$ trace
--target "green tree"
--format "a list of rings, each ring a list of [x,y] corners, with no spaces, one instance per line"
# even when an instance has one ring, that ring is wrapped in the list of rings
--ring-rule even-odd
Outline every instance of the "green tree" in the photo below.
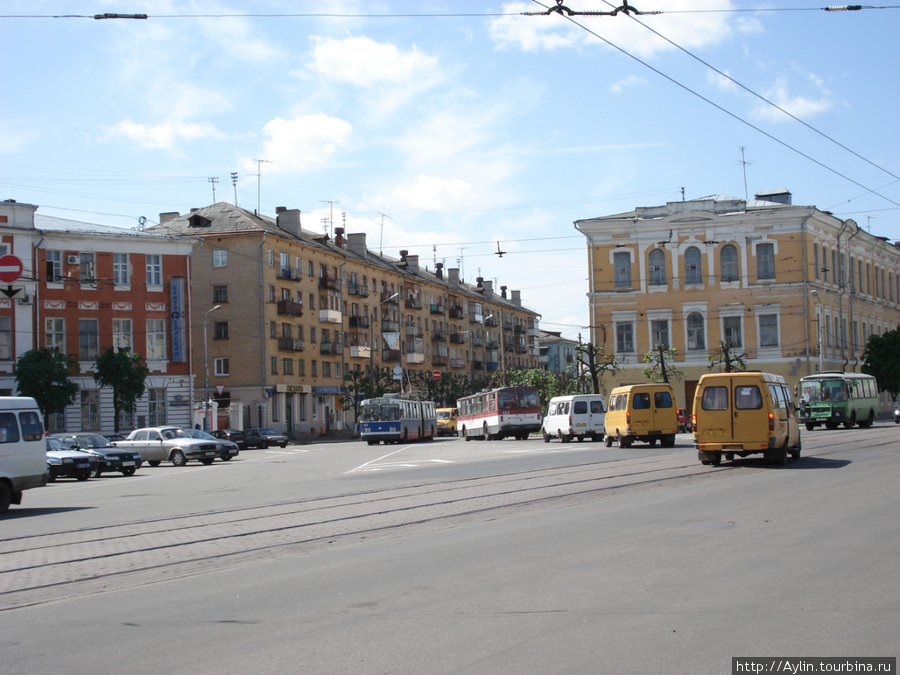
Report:
[[[895,402],[900,392],[900,328],[877,335],[869,336],[863,356],[862,372],[875,376],[879,389],[889,392]]]
[[[708,366],[710,370],[718,369],[718,372],[725,372],[727,373],[746,370],[746,361],[750,357],[745,353],[736,354],[732,342],[724,341],[720,341],[718,349],[712,352],[707,355]]]
[[[683,372],[676,369],[671,365],[675,358],[676,352],[675,348],[668,348],[661,344],[657,344],[653,351],[646,353],[643,358],[644,362],[649,365],[642,369],[642,375],[652,382],[664,382],[669,383],[670,379],[677,379],[683,377]]]
[[[111,388],[113,393],[114,421],[114,432],[119,433],[120,412],[134,413],[137,400],[144,394],[146,378],[149,374],[149,370],[145,365],[141,356],[132,352],[127,348],[121,348],[107,347],[93,365],[94,373],[93,377],[99,386]]]
[[[44,348],[26,351],[16,361],[15,378],[19,394],[34,398],[43,415],[45,422],[51,414],[64,412],[65,408],[76,401],[79,390],[78,385],[70,380],[69,376],[79,372],[78,362],[68,355],[60,352],[58,348]]]
[[[582,393],[588,393],[599,394],[603,376],[607,373],[614,375],[618,372],[621,362],[621,357],[615,354],[607,355],[604,346],[596,346],[589,342],[576,348],[576,359],[582,366],[585,379],[590,386],[590,392],[585,386]]]

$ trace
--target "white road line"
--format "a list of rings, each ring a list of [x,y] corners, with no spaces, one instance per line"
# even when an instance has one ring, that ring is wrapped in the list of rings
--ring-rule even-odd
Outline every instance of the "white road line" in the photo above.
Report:
[[[393,452],[387,454],[381,457],[371,460],[349,471],[345,472],[345,475],[357,471],[361,470],[365,470],[371,465],[377,462],[379,462],[391,456],[401,452],[408,449],[413,446],[407,445]]]

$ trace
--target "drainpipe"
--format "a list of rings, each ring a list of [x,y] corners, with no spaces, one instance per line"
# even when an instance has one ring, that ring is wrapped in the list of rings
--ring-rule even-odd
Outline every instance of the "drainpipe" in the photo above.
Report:
[[[843,361],[842,372],[845,371],[849,360],[846,354],[846,337],[843,331],[844,325],[844,315],[843,298],[844,294],[843,261],[841,251],[841,236],[847,228],[847,221],[842,221],[842,226],[837,236],[837,269],[833,271],[837,276],[839,292],[839,324],[837,332],[841,339],[841,357]]]
[[[264,230],[263,235],[259,248],[259,255],[258,259],[259,265],[260,307],[260,334],[264,338],[260,341],[261,345],[261,356],[260,360],[261,374],[261,400],[268,406],[268,398],[266,394],[267,379],[266,378],[266,340],[265,336],[267,335],[265,323],[265,298],[266,288],[264,282],[264,247],[267,240],[268,232]],[[268,423],[268,419],[264,422],[262,418],[262,403],[259,412],[259,426],[261,427]]]
[[[194,317],[193,298],[191,279],[192,277],[192,261],[193,257],[205,244],[204,238],[197,238],[198,245],[192,250],[187,259],[187,281],[186,285],[187,293],[187,300],[186,298],[188,317]],[[195,375],[194,370],[193,330],[187,331],[189,341],[188,348],[190,367],[190,378],[191,400],[192,408],[196,401]],[[191,414],[191,427],[195,422],[195,414],[196,410],[192,409]],[[208,404],[208,398],[204,405],[204,415],[208,417],[206,407]]]
[[[853,333],[853,304],[855,293],[849,293],[849,314],[848,325],[852,338],[856,336]],[[850,243],[853,238],[859,234],[860,230],[859,226],[852,220],[848,219],[847,223],[852,223],[856,228],[853,234],[848,238],[847,243],[848,267],[849,272],[849,262],[851,249],[850,247]],[[857,350],[854,350],[854,372],[858,366],[859,360],[857,354]],[[860,349],[863,345],[859,345]],[[851,281],[851,287],[852,285],[852,278]],[[845,361],[846,366],[847,361]]]
[[[814,214],[814,209],[810,209],[809,213],[802,219],[800,224],[801,234],[801,255],[803,274],[803,286],[804,308],[803,312],[806,355],[807,374],[812,375],[810,357],[810,346],[808,301],[806,300],[809,296],[807,265],[806,243],[807,233],[806,225],[809,219]]]

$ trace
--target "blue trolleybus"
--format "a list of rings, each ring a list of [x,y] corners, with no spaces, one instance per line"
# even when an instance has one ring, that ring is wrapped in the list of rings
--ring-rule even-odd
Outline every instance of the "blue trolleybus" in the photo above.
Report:
[[[436,405],[431,401],[423,401],[388,396],[380,398],[366,399],[361,402],[359,427],[360,437],[370,445],[374,445],[380,442],[391,443],[431,440],[437,435]]]

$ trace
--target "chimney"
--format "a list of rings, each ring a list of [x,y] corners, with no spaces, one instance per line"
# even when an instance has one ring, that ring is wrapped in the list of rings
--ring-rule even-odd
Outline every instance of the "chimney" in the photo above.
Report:
[[[344,228],[340,227],[335,228],[335,245],[340,248],[344,248]]]
[[[505,285],[500,287],[501,291],[501,298],[506,299],[507,297],[507,285],[506,287]]]
[[[483,285],[483,277],[477,277],[476,280],[476,288],[480,289]]]
[[[160,224],[163,224],[172,221],[176,219],[180,216],[180,213],[176,211],[177,212],[167,212],[159,214],[159,220]]]
[[[277,206],[275,209],[276,216],[277,216],[286,211],[288,207],[282,206]]]
[[[442,262],[439,262],[435,263],[435,274],[438,279],[441,280],[443,279],[443,264]]]
[[[511,290],[511,302],[516,305],[521,307],[521,290]]]
[[[285,209],[276,215],[276,226],[300,239],[301,229],[301,213],[299,209]]]
[[[753,196],[758,200],[788,205],[792,205],[792,195],[785,187],[776,189],[758,192]]]
[[[407,257],[408,253],[408,250],[400,250],[399,255],[400,253],[400,261],[402,262],[406,262]]]
[[[493,297],[493,280],[483,280],[482,285],[483,283],[483,293],[484,297]]]
[[[459,276],[460,268],[448,268],[448,279],[451,284],[455,285],[459,285],[460,279],[459,281]]]
[[[367,257],[366,233],[352,233],[347,235],[347,248],[352,252],[365,260]]]
[[[407,270],[413,273],[419,273],[419,255],[406,255],[407,265]]]

